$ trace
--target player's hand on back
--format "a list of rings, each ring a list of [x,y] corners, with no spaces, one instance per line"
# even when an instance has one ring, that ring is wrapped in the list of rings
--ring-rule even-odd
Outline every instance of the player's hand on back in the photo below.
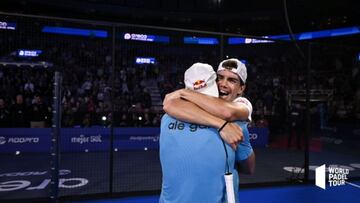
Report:
[[[235,123],[229,123],[220,131],[220,135],[223,140],[227,143],[235,150],[240,142],[242,142],[244,138],[243,135],[242,129]]]

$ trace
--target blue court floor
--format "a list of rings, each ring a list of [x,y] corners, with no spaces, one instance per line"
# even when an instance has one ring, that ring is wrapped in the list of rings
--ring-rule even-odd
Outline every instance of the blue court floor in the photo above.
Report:
[[[244,189],[240,189],[239,195],[240,203],[266,203],[270,202],[283,203],[302,203],[306,202],[317,203],[329,203],[327,202],[336,203],[360,203],[360,181],[352,182],[353,185],[347,184],[343,186],[332,187],[328,187],[324,190],[314,185],[296,186],[267,187],[260,188]],[[68,203],[158,203],[159,199],[159,196],[144,196],[142,197],[133,197],[117,199],[90,200],[86,201],[77,201],[65,202]]]

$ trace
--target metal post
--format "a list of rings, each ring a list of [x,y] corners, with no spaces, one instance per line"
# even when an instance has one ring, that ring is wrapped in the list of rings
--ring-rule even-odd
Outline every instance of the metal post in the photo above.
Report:
[[[220,61],[224,60],[224,35],[220,35]]]
[[[113,26],[112,35],[112,56],[111,75],[111,90],[110,94],[111,102],[111,118],[110,137],[110,160],[109,158],[110,164],[109,162],[110,171],[109,175],[110,193],[112,196],[113,192],[113,176],[114,168],[113,170],[114,164],[113,165],[114,153],[114,115],[114,103],[113,105],[114,99],[114,88],[115,66],[115,56],[116,46],[115,44],[116,40],[115,35],[116,37],[116,28],[117,27]]]
[[[306,124],[305,143],[304,162],[305,167],[304,176],[304,182],[308,182],[309,180],[309,141],[310,135],[311,129],[310,131],[311,126],[310,109],[310,96],[311,70],[311,43],[308,43],[307,60],[306,79]]]
[[[61,100],[61,74],[59,71],[55,71],[54,76],[54,88],[53,95],[54,93],[53,102],[53,108],[52,129],[51,136],[52,136],[51,143],[51,160],[50,164],[51,182],[50,195],[50,199],[52,203],[56,203],[58,202],[59,190],[59,167],[60,157],[59,153],[60,143],[60,139],[61,117],[61,108],[60,104]]]

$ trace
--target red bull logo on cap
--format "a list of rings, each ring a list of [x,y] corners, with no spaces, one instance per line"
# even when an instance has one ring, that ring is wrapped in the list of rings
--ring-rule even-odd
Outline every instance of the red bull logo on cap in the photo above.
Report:
[[[206,82],[203,80],[198,80],[194,82],[193,85],[194,90],[197,90],[203,88],[207,86]]]

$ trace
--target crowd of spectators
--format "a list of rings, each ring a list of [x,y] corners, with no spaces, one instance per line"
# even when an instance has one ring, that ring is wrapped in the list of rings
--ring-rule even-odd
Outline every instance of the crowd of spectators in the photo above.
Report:
[[[215,57],[208,57],[204,54],[199,52],[199,48],[195,47],[192,52],[186,51],[182,56],[176,56],[176,53],[185,48],[160,44],[149,44],[145,47],[143,42],[116,43],[115,68],[113,66],[111,41],[90,37],[82,37],[66,36],[36,33],[32,36],[27,38],[20,38],[25,34],[19,31],[18,36],[7,31],[1,33],[1,43],[5,45],[0,48],[0,60],[7,62],[27,62],[27,64],[0,66],[0,75],[1,127],[51,127],[53,90],[53,75],[55,69],[60,70],[62,74],[61,122],[63,127],[91,127],[95,126],[110,127],[112,122],[114,127],[148,127],[159,126],[163,110],[155,105],[161,105],[161,100],[154,104],[151,93],[160,98],[166,92],[172,91],[172,87],[163,89],[168,81],[177,81],[179,73],[196,60]],[[17,55],[17,50],[24,47],[42,49],[42,54],[36,58],[22,58]],[[156,58],[156,64],[136,64],[134,59],[138,56],[151,56]],[[22,119],[16,119],[14,107],[21,96],[22,100]],[[51,68],[33,67],[29,64],[36,61],[46,61],[55,65]],[[33,106],[40,105],[41,102],[41,108],[35,108],[39,115],[33,116]],[[163,46],[166,54],[160,53],[158,48]]]
[[[166,94],[176,89],[183,88],[183,72],[194,62],[205,62],[217,67],[219,56],[218,49],[199,45],[182,45],[146,44],[142,42],[129,42],[116,44],[116,52],[114,60],[111,53],[112,47],[109,41],[93,38],[63,37],[45,36],[42,42],[43,55],[41,59],[53,63],[63,74],[61,105],[62,109],[62,127],[90,127],[95,126],[110,127],[112,122],[114,127],[150,127],[159,126],[163,110],[155,108],[156,104],[152,103],[152,96],[157,96],[150,87],[154,87],[159,90],[158,96],[163,99]],[[294,54],[287,54],[246,56],[248,71],[248,81],[246,91],[246,95],[253,104],[253,126],[268,127],[273,131],[284,129],[291,104],[288,100],[287,90],[298,90],[305,89],[305,63]],[[51,127],[53,84],[53,71],[42,68],[7,66],[0,66],[0,127]],[[360,113],[359,64],[348,58],[336,55],[329,60],[323,60],[324,55],[319,54],[313,58],[313,73],[311,77],[311,89],[328,89],[333,91],[332,101],[326,101],[328,114],[330,119],[359,119]],[[9,36],[0,43],[8,45],[1,49],[1,60],[20,61],[12,51],[19,49],[19,43],[23,43],[33,48],[31,39],[12,45],[16,36]],[[154,64],[135,64],[135,56],[153,56],[158,61]],[[264,52],[272,52],[271,48],[259,47]],[[243,58],[235,52],[229,56]],[[111,67],[115,59],[115,67]],[[278,48],[278,52],[284,52]]]

